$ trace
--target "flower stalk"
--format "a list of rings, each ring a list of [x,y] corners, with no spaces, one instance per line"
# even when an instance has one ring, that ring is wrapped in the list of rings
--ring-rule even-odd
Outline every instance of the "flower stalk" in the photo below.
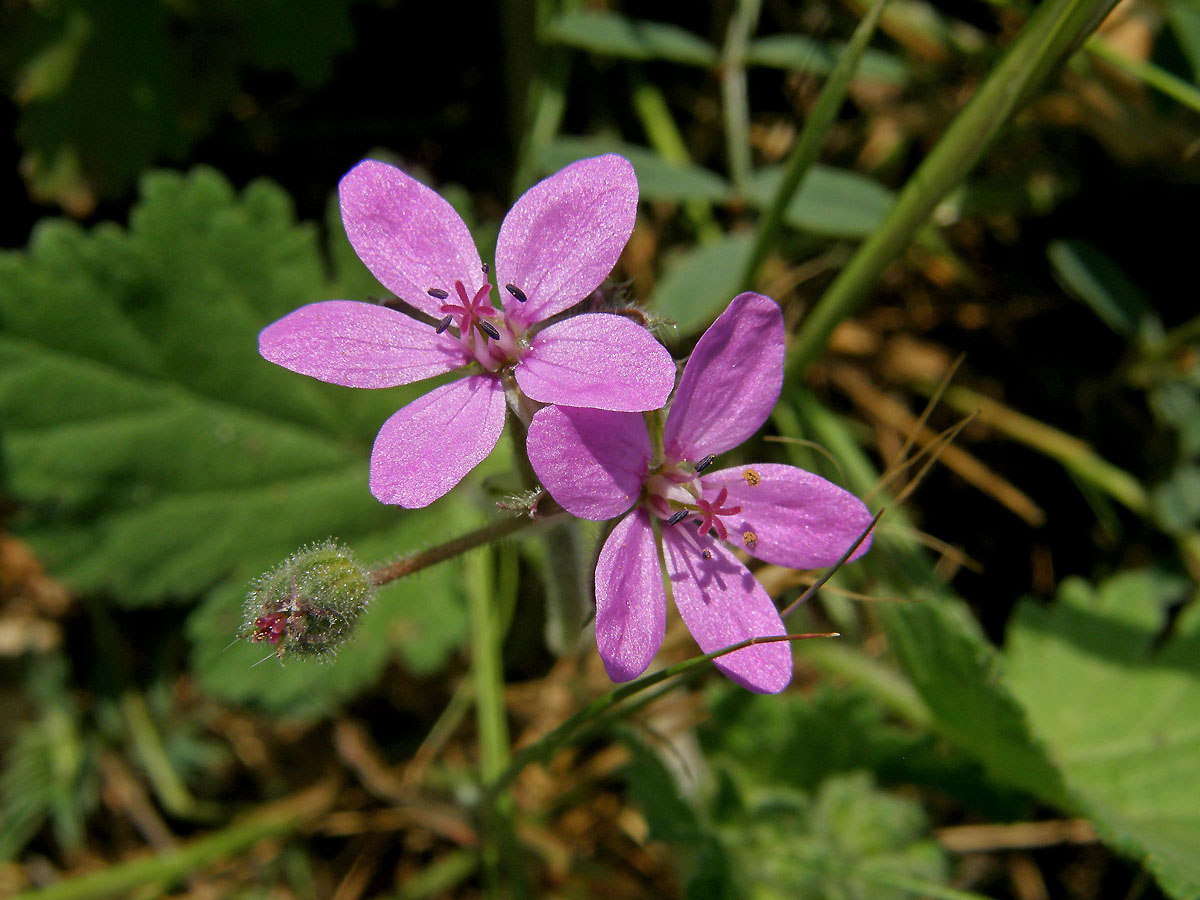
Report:
[[[409,554],[389,564],[370,570],[370,576],[374,585],[383,585],[421,570],[461,555],[469,551],[495,542],[528,528],[544,526],[556,520],[562,512],[552,500],[545,498],[540,502],[536,515],[529,517],[513,517],[498,520],[445,543],[426,550]]]

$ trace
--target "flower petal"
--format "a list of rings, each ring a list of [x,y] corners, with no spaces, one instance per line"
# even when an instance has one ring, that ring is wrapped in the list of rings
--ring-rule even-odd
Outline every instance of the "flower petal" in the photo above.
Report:
[[[523,392],[533,400],[544,403],[630,412],[658,409],[664,405],[674,384],[675,365],[668,351],[644,328],[623,316],[601,313],[575,316],[545,328],[533,336],[514,374]]]
[[[400,409],[385,422],[376,438],[372,451],[370,478],[371,491],[380,502],[411,508],[425,507],[445,494],[472,469],[487,457],[499,439],[506,415],[505,397],[498,379],[490,375],[475,375],[441,386]]]
[[[330,383],[357,388],[383,388],[407,384],[450,371],[470,362],[458,341],[437,335],[432,328],[395,310],[369,303],[337,300],[310,304],[298,309],[263,329],[259,337],[259,352],[267,360],[288,369]]]
[[[506,216],[498,233],[496,257],[497,279],[502,291],[506,284],[514,284],[528,299],[522,303],[503,296],[508,316],[525,324],[543,320],[585,298],[609,275],[633,230],[639,190],[633,166],[622,156],[611,154],[577,161],[530,188],[520,197]]]
[[[626,511],[637,498],[646,475],[652,451],[644,420],[640,414],[552,406],[542,409],[533,417],[528,432],[526,449],[531,464],[541,483],[564,509],[578,517],[597,521],[612,518]]]
[[[598,559],[595,576],[597,645],[609,677],[615,682],[625,682],[637,677],[646,670],[662,643],[665,631],[666,602],[660,567],[651,524],[645,510],[638,509],[618,523],[605,542]]]
[[[708,454],[718,454],[735,447],[751,436],[766,420],[778,397],[782,386],[784,357],[784,332],[782,314],[776,302],[763,295],[749,292],[738,295],[701,337],[685,367],[664,431],[664,448],[668,459],[695,461]]]
[[[800,569],[818,568],[833,565],[869,525],[872,516],[865,504],[851,493],[816,475],[795,467],[775,464],[756,464],[712,472],[701,478],[705,497],[717,494],[723,488],[728,490],[727,507],[741,506],[741,512],[725,518],[731,543],[743,545],[750,554],[769,563]],[[872,539],[868,537],[850,559],[857,559],[868,550]]]
[[[427,294],[430,288],[445,290],[454,297],[454,280],[461,280],[470,296],[487,281],[478,252],[463,220],[446,200],[396,167],[368,159],[351,169],[339,182],[340,207],[346,234],[357,254],[379,282],[408,303],[439,319],[442,301]]]
[[[703,651],[709,653],[754,637],[778,636],[786,633],[783,623],[770,597],[745,566],[722,545],[705,536],[699,539],[701,547],[710,551],[712,558],[706,560],[677,527],[663,527],[663,536],[668,574],[676,604],[685,624]],[[775,642],[750,646],[715,659],[714,664],[735,682],[757,693],[779,693],[789,684],[793,672],[791,649],[788,642]]]

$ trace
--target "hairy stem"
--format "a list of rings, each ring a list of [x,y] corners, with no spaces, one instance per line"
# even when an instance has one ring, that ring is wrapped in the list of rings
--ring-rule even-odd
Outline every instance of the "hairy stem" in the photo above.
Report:
[[[371,570],[371,578],[374,584],[383,585],[421,570],[504,538],[528,528],[541,526],[555,521],[561,513],[561,508],[548,499],[542,499],[539,510],[534,517],[518,516],[498,520],[443,544],[429,549],[409,554],[394,562]]]

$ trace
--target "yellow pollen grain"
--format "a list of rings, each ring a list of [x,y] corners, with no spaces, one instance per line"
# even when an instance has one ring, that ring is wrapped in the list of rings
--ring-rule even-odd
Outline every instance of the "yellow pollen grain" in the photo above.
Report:
[[[750,487],[755,487],[759,485],[761,481],[761,477],[754,469],[745,469],[742,474],[743,478]]]
[[[753,531],[747,530],[742,535],[743,542],[748,549],[753,550],[757,546],[758,538],[756,534]]]

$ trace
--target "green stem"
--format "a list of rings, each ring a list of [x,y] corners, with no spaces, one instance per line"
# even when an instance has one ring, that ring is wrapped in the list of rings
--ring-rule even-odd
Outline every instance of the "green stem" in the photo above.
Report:
[[[792,634],[775,637],[761,637],[751,638],[711,653],[690,658],[615,689],[595,699],[538,740],[513,754],[511,761],[497,779],[487,786],[488,796],[494,796],[507,789],[527,766],[535,762],[547,760],[595,719],[629,698],[668,679],[679,676],[719,657],[753,645],[783,641],[793,641],[816,637],[827,637],[832,635]]]
[[[129,690],[122,695],[120,704],[135,750],[144,770],[165,810],[174,816],[187,819],[214,819],[218,812],[214,804],[202,804],[193,797],[169,759],[144,698],[139,692]]]
[[[848,91],[855,72],[880,19],[886,0],[874,0],[856,29],[850,41],[840,54],[821,94],[811,112],[785,166],[783,176],[770,205],[759,223],[752,250],[741,277],[742,290],[752,290],[762,263],[775,243],[783,223],[785,211],[817,158]]]
[[[555,12],[555,3],[551,0],[535,0],[535,26],[539,59],[541,64],[535,71],[529,85],[525,135],[518,152],[513,183],[513,198],[517,197],[537,179],[539,153],[557,134],[565,112],[566,100],[566,86],[569,79],[572,55],[564,48],[541,41],[541,35]],[[578,7],[578,0],[569,0],[562,5],[567,8]]]
[[[461,555],[469,551],[494,542],[527,528],[544,525],[556,521],[561,512],[557,505],[544,499],[540,505],[547,507],[546,512],[540,512],[536,517],[516,516],[498,520],[434,548],[409,554],[393,563],[381,566],[371,571],[371,577],[374,584],[383,585],[436,564]]]
[[[448,896],[478,869],[479,861],[477,854],[469,850],[459,850],[450,852],[429,865],[417,874],[405,882],[394,896],[394,900],[424,900],[437,896]]]
[[[956,385],[942,395],[947,405],[962,413],[978,412],[980,422],[991,426],[1015,440],[1057,461],[1081,479],[1096,486],[1132,511],[1143,516],[1150,513],[1150,501],[1145,489],[1135,477],[1099,456],[1086,442],[1005,406],[981,394]]]
[[[693,162],[661,90],[635,72],[631,77],[633,106],[650,144],[665,161],[676,166],[686,166]],[[711,243],[721,238],[721,230],[715,219],[711,205],[702,198],[692,198],[684,202],[683,208],[701,244]]]
[[[1140,80],[1183,105],[1191,110],[1200,112],[1200,90],[1194,85],[1151,63],[1131,58],[1116,50],[1107,42],[1100,38],[1091,38],[1084,47],[1088,53]]]
[[[1036,8],[1004,56],[946,130],[944,135],[899,194],[883,223],[859,249],[813,309],[800,330],[788,358],[788,381],[799,381],[808,365],[820,354],[837,324],[856,310],[886,268],[906,247],[939,202],[958,184],[983,155],[1001,129],[1068,54],[1074,50],[1115,4],[1116,0],[1046,0]]]
[[[737,0],[733,14],[730,19],[720,62],[720,82],[726,134],[727,154],[731,177],[738,194],[745,194],[751,170],[751,149],[749,135],[749,111],[745,67],[746,45],[757,26],[762,0]]]
[[[192,841],[181,847],[108,867],[87,875],[16,895],[10,900],[94,900],[126,894],[140,887],[153,884],[168,885],[205,866],[243,853],[264,839],[288,835],[329,808],[335,794],[332,785],[323,785],[282,803],[262,810],[218,832]]]
[[[471,627],[472,669],[480,753],[480,775],[483,783],[489,784],[496,780],[509,762],[509,740],[504,693],[504,680],[501,654],[502,636],[497,607],[493,600],[492,554],[486,550],[466,559],[466,579]],[[482,811],[484,835],[481,849],[485,888],[488,897],[501,897],[501,856],[506,828],[504,809],[507,800],[493,794],[486,797]]]

